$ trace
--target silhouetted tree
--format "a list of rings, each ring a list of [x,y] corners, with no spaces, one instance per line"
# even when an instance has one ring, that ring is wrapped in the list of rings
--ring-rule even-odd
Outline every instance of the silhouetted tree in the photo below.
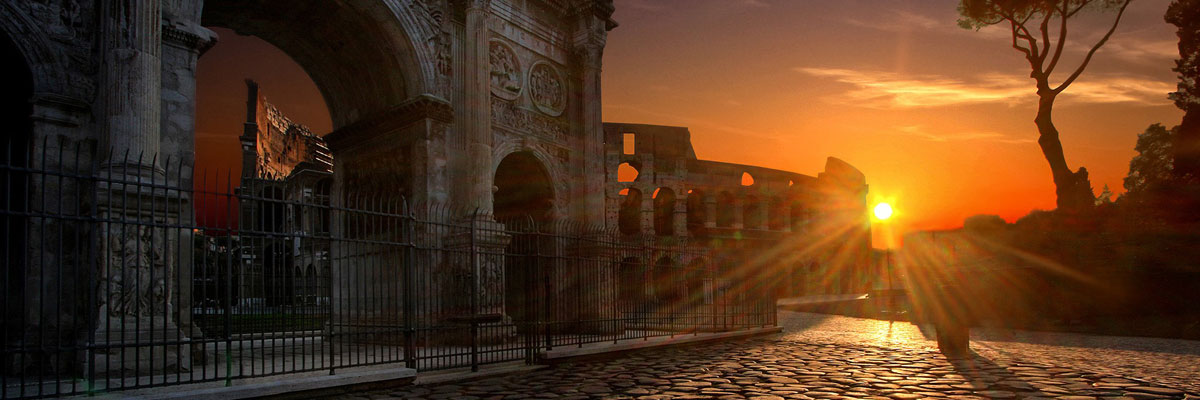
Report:
[[[1035,81],[1039,100],[1035,122],[1039,132],[1039,145],[1050,166],[1056,189],[1057,205],[1060,210],[1080,210],[1090,208],[1095,202],[1086,168],[1081,167],[1073,173],[1068,167],[1059,136],[1051,115],[1055,98],[1081,75],[1096,52],[1113,34],[1131,0],[962,0],[958,8],[960,14],[959,25],[964,28],[977,30],[986,26],[1008,23],[1012,39],[1012,47],[1023,54],[1031,67],[1031,76]],[[1116,17],[1106,34],[1091,47],[1083,59],[1062,82],[1055,86],[1050,83],[1051,74],[1057,66],[1068,39],[1068,21],[1079,13],[1089,9],[1104,11],[1116,10]],[[1052,24],[1057,26],[1057,32],[1053,32]]]
[[[1130,162],[1129,171],[1124,180],[1123,185],[1127,192],[1124,196],[1134,201],[1139,201],[1151,192],[1172,184],[1175,178],[1172,173],[1174,161],[1173,152],[1173,130],[1169,130],[1160,124],[1153,124],[1148,127],[1145,132],[1139,134],[1135,149],[1138,153]]]
[[[1200,0],[1176,0],[1171,3],[1164,17],[1165,21],[1178,27],[1177,31],[1180,59],[1176,61],[1176,66],[1173,70],[1179,74],[1178,90],[1168,95],[1185,114],[1176,134],[1175,153],[1175,174],[1181,178],[1200,179]]]

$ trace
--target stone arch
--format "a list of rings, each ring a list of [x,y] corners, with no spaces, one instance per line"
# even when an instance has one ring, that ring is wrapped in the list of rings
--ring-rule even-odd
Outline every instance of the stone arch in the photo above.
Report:
[[[804,203],[800,201],[794,201],[790,204],[789,211],[790,223],[793,232],[801,232],[810,222],[811,213]]]
[[[672,257],[668,255],[664,255],[656,261],[653,269],[652,278],[655,299],[659,305],[663,305],[675,300],[678,298],[678,269]]]
[[[645,271],[643,262],[636,257],[625,257],[619,263],[617,267],[618,285],[617,291],[620,311],[633,311],[641,309],[645,303],[646,286]]]
[[[546,166],[532,151],[519,151],[510,153],[500,160],[495,169],[493,182],[496,188],[493,194],[493,209],[496,219],[503,221],[527,217],[540,225],[555,220],[555,192],[554,185]]]
[[[744,198],[742,211],[743,215],[743,227],[746,229],[760,229],[763,227],[762,208],[762,204],[757,196],[749,195]]]
[[[66,85],[73,80],[68,77],[69,71],[63,60],[47,41],[50,36],[41,29],[41,23],[34,21],[16,6],[21,2],[1,2],[0,8],[0,32],[12,44],[13,53],[6,49],[5,59],[22,60],[29,75],[29,81],[33,87],[31,93],[42,94],[79,95],[75,93],[65,93],[69,89]],[[17,55],[20,58],[9,58]]]
[[[631,187],[625,189],[618,213],[618,226],[619,230],[622,234],[631,235],[637,234],[641,232],[641,212],[642,194],[640,190]]]
[[[492,186],[496,185],[494,181],[494,174],[504,159],[515,153],[521,153],[533,157],[540,165],[540,170],[548,177],[548,181],[555,195],[552,201],[552,218],[558,218],[567,214],[563,207],[567,200],[564,196],[571,193],[567,183],[571,182],[560,161],[538,146],[533,146],[524,140],[508,140],[494,145],[492,155],[492,175],[482,179],[493,179]],[[493,193],[492,203],[494,207],[495,198]]]
[[[655,234],[659,236],[669,236],[674,234],[674,213],[676,197],[674,191],[666,187],[660,187],[655,192],[653,201],[654,209],[653,217]]]
[[[727,191],[722,191],[717,196],[717,205],[716,226],[724,228],[732,227],[735,219],[735,212],[734,208],[735,204],[735,199],[733,194]]]
[[[706,234],[707,209],[705,202],[705,193],[698,189],[692,189],[688,194],[686,206],[686,225],[688,232],[695,236],[701,237]]]
[[[370,115],[383,112],[411,97],[436,91],[434,80],[438,63],[427,53],[427,44],[414,41],[425,38],[419,19],[414,13],[422,12],[379,0],[353,0],[313,3],[319,10],[294,8],[283,0],[271,0],[248,3],[235,0],[206,0],[203,8],[202,25],[230,28],[242,34],[254,35],[284,51],[306,71],[321,91],[329,108],[335,130]]]
[[[770,230],[782,230],[787,226],[785,217],[789,216],[789,210],[786,203],[779,196],[772,196],[768,202],[768,219],[767,223]]]

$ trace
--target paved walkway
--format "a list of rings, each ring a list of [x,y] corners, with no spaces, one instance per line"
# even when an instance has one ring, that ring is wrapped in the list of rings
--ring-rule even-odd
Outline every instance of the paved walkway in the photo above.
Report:
[[[971,348],[983,357],[995,360],[1019,360],[1051,363],[1081,370],[1107,373],[1145,380],[1200,393],[1200,341],[1171,339],[1107,336],[1066,333],[1022,331],[998,329],[972,329]],[[828,343],[848,345],[867,345],[916,350],[932,350],[937,349],[932,330],[926,327],[925,331],[907,322],[894,322],[831,315],[793,312],[780,310],[779,320],[785,331],[782,339],[812,343]]]
[[[483,379],[464,383],[416,386],[397,391],[363,393],[342,397],[348,399],[406,398],[417,399],[508,399],[527,398],[694,399],[698,398],[825,399],[848,398],[904,399],[927,398],[954,399],[1004,398],[1118,399],[1195,398],[1194,382],[1199,380],[1200,342],[1125,338],[1105,339],[1069,338],[1086,347],[1055,344],[1069,339],[1054,337],[1049,344],[1041,334],[1029,338],[1018,332],[1006,341],[993,339],[987,331],[975,345],[978,355],[968,360],[950,362],[935,351],[920,330],[910,324],[879,321],[804,313],[780,312],[780,320],[786,334],[750,340],[644,351],[605,361],[569,363],[524,374]],[[1193,391],[1191,398],[1180,389]]]

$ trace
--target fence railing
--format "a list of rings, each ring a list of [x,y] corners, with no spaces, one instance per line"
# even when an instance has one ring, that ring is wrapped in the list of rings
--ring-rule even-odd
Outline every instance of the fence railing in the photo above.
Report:
[[[425,371],[512,361],[534,362],[542,351],[567,346],[745,329],[775,324],[774,301],[754,271],[739,270],[738,254],[651,236],[627,236],[602,227],[563,221],[537,221],[529,217],[503,221],[479,212],[407,204],[403,199],[330,192],[329,175],[296,175],[274,179],[247,178],[220,191],[177,161],[125,156],[92,157],[76,148],[17,158],[10,147],[0,161],[0,223],[4,230],[3,346],[0,350],[0,398],[40,397],[243,378],[389,364]],[[195,210],[218,205],[230,211],[224,220],[196,223]]]

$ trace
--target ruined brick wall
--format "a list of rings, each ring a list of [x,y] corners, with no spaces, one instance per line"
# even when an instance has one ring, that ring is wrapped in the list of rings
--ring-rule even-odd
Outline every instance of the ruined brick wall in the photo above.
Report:
[[[242,172],[248,176],[263,178],[268,177],[283,178],[292,174],[295,169],[303,163],[307,163],[304,168],[327,172],[332,172],[332,155],[323,139],[312,132],[309,128],[292,120],[267,100],[254,82],[248,81],[248,102],[253,103],[248,109],[247,122],[250,123],[242,139],[244,144],[252,146],[254,151],[245,151],[244,156],[250,158],[244,165],[253,167],[253,173]]]

